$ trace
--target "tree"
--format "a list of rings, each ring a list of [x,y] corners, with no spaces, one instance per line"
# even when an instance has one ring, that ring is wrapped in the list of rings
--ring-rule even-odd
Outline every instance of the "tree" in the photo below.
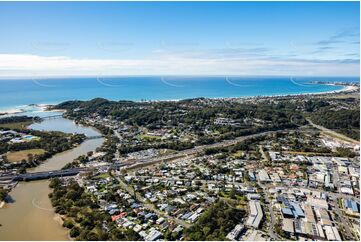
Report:
[[[28,162],[31,163],[34,161],[34,157],[33,154],[27,154]]]
[[[51,188],[56,188],[60,186],[61,184],[61,182],[59,178],[54,178],[52,179],[51,180],[49,186]]]
[[[74,227],[74,222],[70,219],[68,218],[64,220],[63,225],[65,227],[70,229]]]
[[[226,240],[226,236],[234,227],[237,224],[241,221],[243,216],[245,215],[245,211],[233,208],[221,200],[219,200],[205,211],[195,224],[189,228],[185,230],[185,240],[198,240],[196,241],[204,240]]]
[[[336,150],[336,156],[343,157],[347,157],[352,158],[356,156],[356,153],[354,152],[350,149],[341,147],[337,147]]]
[[[91,241],[98,241],[99,239],[98,234],[94,231],[89,232],[91,233],[87,233],[86,238],[86,240]]]
[[[232,188],[229,195],[231,197],[229,198],[236,199],[236,195],[237,191],[236,191],[235,187],[232,187]]]
[[[78,236],[79,236],[80,232],[79,227],[75,226],[70,230],[70,232],[69,233],[72,238],[74,238]]]

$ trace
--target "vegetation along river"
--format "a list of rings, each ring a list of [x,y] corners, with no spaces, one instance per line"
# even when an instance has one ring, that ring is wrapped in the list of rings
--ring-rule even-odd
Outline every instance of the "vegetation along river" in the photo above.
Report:
[[[41,181],[23,182],[19,183],[10,193],[11,201],[0,209],[0,240],[69,240],[67,230],[62,227],[60,217],[56,215],[49,199],[48,195],[51,191],[49,187],[49,180],[39,180]],[[51,158],[47,159],[44,163],[28,172],[46,171],[59,169],[79,156],[94,150],[102,145],[103,139],[95,139],[87,140],[77,147],[67,151],[57,154]],[[83,133],[88,136],[99,135],[101,134],[92,128],[78,125],[70,120],[63,118],[45,120],[40,123],[33,124],[29,127],[33,129],[53,131],[53,130],[71,133]]]

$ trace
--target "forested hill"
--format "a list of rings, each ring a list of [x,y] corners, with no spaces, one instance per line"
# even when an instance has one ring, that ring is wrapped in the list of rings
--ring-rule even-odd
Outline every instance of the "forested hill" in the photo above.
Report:
[[[98,98],[87,101],[68,101],[53,107],[55,108],[66,109],[68,117],[75,119],[81,119],[92,114],[101,117],[111,117],[118,121],[122,121],[130,125],[144,126],[150,129],[159,128],[166,124],[174,127],[184,125],[198,131],[204,130],[205,127],[210,127],[214,126],[214,121],[220,117],[231,119],[237,122],[244,122],[251,119],[251,127],[222,127],[218,127],[217,130],[223,138],[232,138],[241,135],[240,130],[250,133],[259,132],[259,129],[268,130],[283,128],[294,128],[300,125],[306,124],[304,117],[310,117],[314,123],[336,131],[354,139],[360,140],[359,130],[360,120],[358,98],[352,97],[340,98],[336,95],[331,95],[326,97],[320,97],[308,96],[300,98],[296,97],[290,98],[284,97],[244,99],[212,99],[202,98],[174,101],[135,102],[131,101],[110,101],[102,98]]]
[[[128,124],[134,125],[145,126],[152,129],[158,126],[164,125],[164,120],[168,121],[170,125],[177,126],[180,124],[191,125],[196,129],[213,123],[216,118],[223,117],[239,121],[247,119],[258,120],[263,123],[258,126],[272,126],[280,128],[287,128],[295,126],[294,121],[304,123],[305,121],[299,113],[294,111],[297,107],[296,104],[288,102],[280,102],[276,103],[268,102],[249,102],[239,103],[227,100],[196,99],[177,101],[139,102],[125,101],[110,101],[101,98],[97,98],[89,101],[70,101],[54,106],[55,109],[65,109],[68,111],[67,115],[72,119],[83,118],[91,114],[95,114],[103,117],[110,116],[119,121],[123,121]]]
[[[311,118],[314,123],[335,131],[357,140],[360,140],[360,110],[359,105],[357,108],[351,109],[332,110],[328,109],[323,109],[319,111],[312,114]]]

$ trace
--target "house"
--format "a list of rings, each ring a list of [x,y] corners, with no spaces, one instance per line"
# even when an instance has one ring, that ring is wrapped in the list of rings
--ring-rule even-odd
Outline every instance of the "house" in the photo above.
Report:
[[[187,219],[190,223],[194,223],[198,218],[200,215],[199,213],[195,213],[193,214]]]
[[[156,224],[160,225],[161,224],[166,220],[162,217],[161,217],[156,220]]]
[[[152,228],[150,232],[144,239],[147,241],[154,241],[161,238],[162,236],[163,238],[163,234],[157,230],[153,228],[153,230]]]
[[[133,229],[136,233],[138,233],[142,230],[142,226],[138,224],[134,226]]]

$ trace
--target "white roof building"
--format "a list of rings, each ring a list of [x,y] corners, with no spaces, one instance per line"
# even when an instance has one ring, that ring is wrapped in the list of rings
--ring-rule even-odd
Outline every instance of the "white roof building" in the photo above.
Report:
[[[272,173],[270,176],[273,182],[276,183],[281,183],[282,181],[279,175],[277,174],[279,173]]]
[[[350,164],[349,160],[348,158],[338,157],[334,157],[332,158],[335,163],[340,166],[346,166]]]
[[[341,241],[341,238],[339,233],[337,229],[338,228],[336,228],[332,226],[324,226],[326,236],[328,241]]]
[[[151,230],[150,232],[145,238],[146,241],[154,241],[162,237],[162,233],[155,229]]]
[[[324,199],[315,198],[311,196],[307,196],[307,204],[311,205],[312,206],[320,208],[324,208],[328,210],[329,206],[327,201]]]
[[[248,218],[246,222],[246,225],[254,228],[258,228],[263,217],[263,212],[259,201],[255,201],[253,200],[249,202],[250,209],[250,213]]]
[[[226,238],[230,239],[228,240],[236,241],[239,236],[243,230],[244,228],[245,227],[241,224],[237,224],[233,230],[227,234]]]
[[[357,177],[357,179],[360,175],[360,169],[353,167],[349,167],[349,172],[352,177]]]
[[[259,178],[261,182],[271,182],[271,180],[267,172],[263,169],[258,172]]]

